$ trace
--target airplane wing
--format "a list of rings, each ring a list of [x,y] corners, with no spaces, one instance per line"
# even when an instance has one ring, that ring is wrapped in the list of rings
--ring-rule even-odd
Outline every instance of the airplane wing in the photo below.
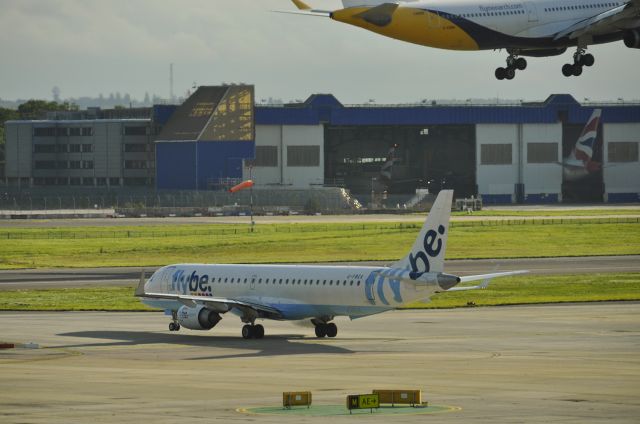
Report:
[[[513,271],[494,273],[478,275],[475,275],[460,277],[460,283],[483,280],[481,284],[473,286],[453,287],[446,290],[446,292],[463,291],[472,290],[483,289],[487,288],[492,278],[494,278],[522,274],[530,272],[526,270],[521,270],[517,271]]]
[[[278,13],[298,14],[310,16],[327,17],[331,16],[332,11],[325,10],[313,9],[308,5],[304,2],[300,0],[292,0],[298,9],[298,10],[294,11],[290,10],[278,10],[272,11]]]
[[[611,9],[575,24],[556,34],[554,38],[556,40],[567,37],[570,39],[574,39],[585,36],[591,36],[637,26],[637,21],[640,17],[640,0],[630,0],[628,3]]]
[[[144,288],[145,282],[143,273],[138,286],[135,292],[135,296],[153,299],[159,299],[174,300],[179,302],[188,307],[194,307],[199,304],[204,305],[217,312],[227,312],[234,308],[242,309],[247,308],[255,311],[261,315],[265,315],[274,319],[279,319],[283,317],[280,311],[269,306],[251,302],[229,298],[220,297],[202,296],[182,295],[176,294],[156,293],[146,292]]]

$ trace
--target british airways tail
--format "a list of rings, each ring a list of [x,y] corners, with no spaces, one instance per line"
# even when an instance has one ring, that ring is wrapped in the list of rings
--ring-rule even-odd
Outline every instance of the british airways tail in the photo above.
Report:
[[[584,128],[575,146],[575,150],[574,154],[576,158],[586,163],[591,160],[593,154],[593,150],[596,139],[601,113],[601,109],[595,109]]]
[[[443,190],[438,195],[421,230],[410,251],[404,258],[392,265],[393,268],[400,268],[410,270],[410,275],[413,280],[417,279],[422,275],[426,273],[439,273],[444,271],[444,261],[449,228],[449,221],[453,197],[453,190]]]

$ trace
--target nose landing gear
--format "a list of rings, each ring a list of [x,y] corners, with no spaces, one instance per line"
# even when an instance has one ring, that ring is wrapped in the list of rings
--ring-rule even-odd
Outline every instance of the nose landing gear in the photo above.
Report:
[[[573,76],[579,76],[582,74],[584,66],[590,67],[596,62],[593,55],[585,52],[587,51],[583,48],[578,48],[573,57],[575,62],[572,64],[564,64],[562,68],[562,72],[564,76],[568,77]]]
[[[510,51],[508,56],[506,60],[507,66],[505,67],[500,67],[496,68],[495,73],[495,77],[499,80],[505,79],[510,80],[514,78],[516,70],[522,70],[526,69],[527,65],[526,59],[517,56],[515,52]]]

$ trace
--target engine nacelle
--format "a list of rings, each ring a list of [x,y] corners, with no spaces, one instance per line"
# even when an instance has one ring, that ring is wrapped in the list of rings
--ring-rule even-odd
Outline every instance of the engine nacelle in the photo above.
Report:
[[[200,305],[193,308],[182,306],[177,313],[177,318],[180,325],[186,328],[194,330],[211,330],[221,319],[220,315],[216,312],[206,308],[205,306]]]
[[[634,48],[639,49],[640,47],[640,30],[636,29],[632,30],[630,30],[626,32],[625,32],[623,40],[625,45],[630,48]]]

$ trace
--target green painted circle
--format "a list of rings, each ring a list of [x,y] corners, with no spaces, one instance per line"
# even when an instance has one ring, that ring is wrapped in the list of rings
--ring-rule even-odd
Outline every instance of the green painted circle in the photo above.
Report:
[[[286,415],[295,416],[333,416],[356,415],[400,415],[423,414],[430,414],[455,411],[461,409],[457,407],[432,405],[412,407],[408,406],[398,406],[394,407],[388,406],[384,406],[373,410],[372,414],[370,409],[360,410],[353,410],[351,415],[344,405],[313,405],[309,408],[305,407],[295,407],[290,409],[286,409],[282,407],[269,407],[241,408],[237,409],[238,412],[252,414]]]

